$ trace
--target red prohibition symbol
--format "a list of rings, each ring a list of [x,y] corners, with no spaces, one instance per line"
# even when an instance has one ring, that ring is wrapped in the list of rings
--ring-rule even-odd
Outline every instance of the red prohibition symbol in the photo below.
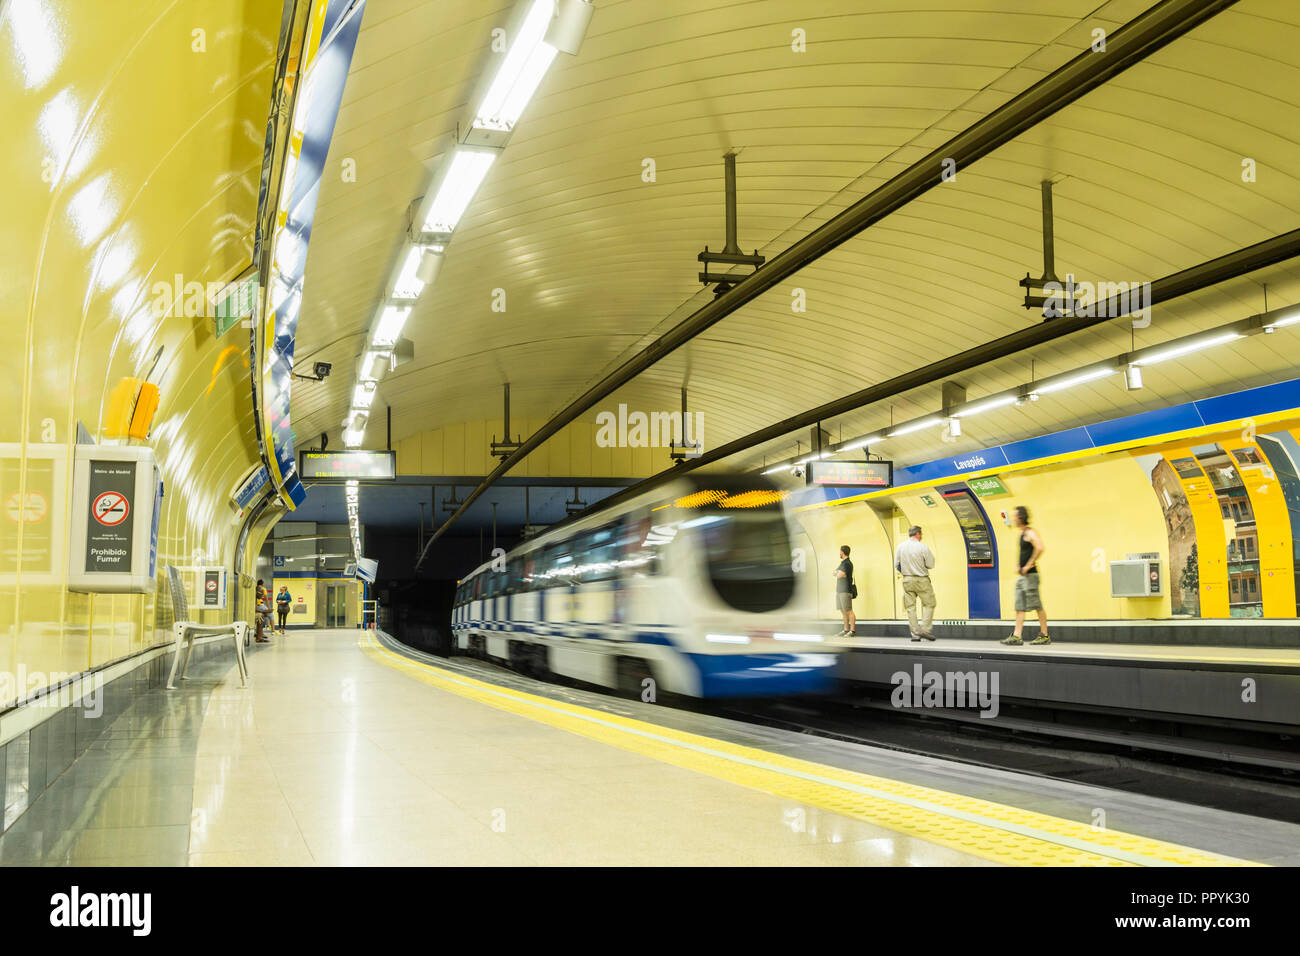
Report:
[[[130,508],[129,504],[124,495],[118,492],[104,492],[97,496],[92,503],[92,515],[100,524],[111,527],[119,525],[127,518]]]

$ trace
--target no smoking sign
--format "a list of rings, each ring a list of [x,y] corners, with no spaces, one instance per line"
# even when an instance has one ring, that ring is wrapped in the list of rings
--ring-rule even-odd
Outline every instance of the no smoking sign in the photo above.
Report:
[[[91,510],[93,518],[102,525],[112,527],[122,524],[126,519],[131,508],[125,496],[119,492],[110,491],[99,494],[93,501]]]

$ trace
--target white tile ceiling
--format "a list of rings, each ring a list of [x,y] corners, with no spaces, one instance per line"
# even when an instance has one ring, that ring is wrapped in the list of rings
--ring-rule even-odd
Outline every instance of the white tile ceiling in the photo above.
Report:
[[[509,380],[515,417],[547,418],[611,368],[712,297],[697,281],[699,250],[723,245],[722,153],[738,149],[740,244],[770,256],[1085,48],[1095,28],[1116,29],[1148,4],[1086,0],[947,0],[939,7],[908,0],[599,0],[580,55],[560,55],[458,229],[439,275],[406,324],[417,358],[382,382],[366,444],[383,444],[382,409],[392,406],[394,441],[429,428],[500,415],[500,385]],[[1245,0],[821,259],[641,376],[607,404],[672,410],[685,383],[713,446],[851,391],[1031,324],[1017,280],[1041,272],[1040,180],[1055,180],[1056,271],[1109,281],[1153,279],[1300,226],[1300,6],[1292,0]],[[407,205],[424,191],[488,62],[490,31],[506,23],[512,4],[495,0],[369,0],[330,156],[330,169],[355,159],[357,182],[327,173],[312,237],[297,353],[299,364],[331,360],[336,370],[326,384],[295,383],[292,418],[298,435],[337,434],[353,385],[353,367],[402,239]],[[1126,393],[1118,377],[970,421],[962,444],[977,445],[1294,376],[1300,333],[1292,329],[1151,369],[1143,392]],[[1267,281],[1270,306],[1300,301],[1300,268],[1287,264],[1156,309],[1152,327],[1134,333],[1139,347],[1260,311]],[[961,376],[971,398],[1027,380],[1031,358],[1038,378],[1129,349],[1126,319]],[[888,453],[900,461],[925,459],[952,449],[925,432],[890,441]],[[847,436],[889,423],[890,408],[880,406],[826,426]],[[896,421],[938,407],[938,386],[896,400]],[[1243,156],[1258,162],[1258,182],[1241,182]],[[808,312],[791,312],[791,289],[806,290]],[[806,31],[807,52],[790,50],[794,28]],[[506,289],[507,312],[490,311],[496,288]],[[645,158],[656,161],[657,182],[641,181]]]

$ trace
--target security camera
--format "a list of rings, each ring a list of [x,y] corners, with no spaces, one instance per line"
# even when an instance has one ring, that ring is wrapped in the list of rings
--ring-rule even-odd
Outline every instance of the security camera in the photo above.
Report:
[[[314,365],[314,372],[317,378],[322,380],[330,374],[332,367],[331,363],[318,361]]]
[[[803,478],[805,473],[805,469],[801,466],[797,466],[793,468],[793,476],[797,478]]]

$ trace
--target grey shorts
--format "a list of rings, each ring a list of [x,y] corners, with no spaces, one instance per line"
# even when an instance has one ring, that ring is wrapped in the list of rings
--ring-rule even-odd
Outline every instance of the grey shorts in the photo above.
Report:
[[[1015,602],[1014,607],[1016,611],[1032,611],[1042,609],[1042,604],[1039,592],[1039,573],[1019,575],[1016,583],[1015,592]]]
[[[836,592],[836,606],[838,611],[852,611],[852,597],[850,592]]]

